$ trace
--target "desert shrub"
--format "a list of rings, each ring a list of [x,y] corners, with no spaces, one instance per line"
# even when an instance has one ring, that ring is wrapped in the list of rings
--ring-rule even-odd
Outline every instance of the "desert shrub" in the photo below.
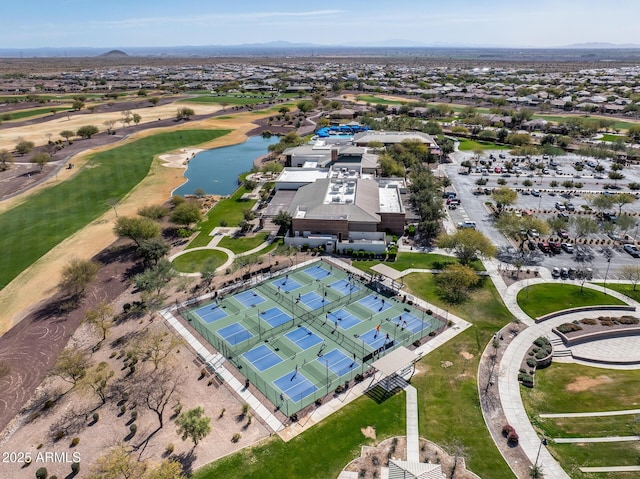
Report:
[[[536,360],[533,358],[528,358],[526,362],[529,367],[535,367],[537,364]]]
[[[99,413],[95,412],[97,413],[93,413],[92,418],[94,422],[97,422],[99,419]]]
[[[364,380],[364,376],[361,374],[359,373],[354,376],[354,379],[356,383],[361,382]]]
[[[513,446],[517,445],[519,441],[519,437],[517,433],[514,431],[513,430],[507,437],[507,443]]]
[[[80,438],[76,437],[74,437],[71,442],[71,447],[74,447],[78,445],[80,441]]]
[[[535,358],[538,359],[542,359],[548,356],[549,354],[550,353],[544,350],[540,350],[539,352],[535,354]],[[528,359],[527,364],[529,364],[528,361],[529,361]]]
[[[596,325],[597,323],[597,321],[595,319],[591,318],[584,318],[580,320],[580,323],[587,325]]]
[[[631,316],[626,315],[619,318],[618,317],[618,322],[621,324],[639,324],[640,322],[638,318]]]
[[[576,331],[582,330],[582,327],[576,324],[570,323],[564,323],[556,327],[558,331],[564,334]]]
[[[242,436],[240,433],[235,433],[232,437],[231,441],[234,443],[238,443]]]
[[[78,474],[80,470],[80,464],[79,462],[75,462],[71,464],[71,470],[73,474]]]
[[[48,475],[48,472],[46,468],[45,467],[41,467],[36,471],[35,476],[38,479],[47,479]]]
[[[132,411],[131,414],[131,420],[136,420],[138,416],[138,412],[136,411]]]
[[[135,434],[137,431],[137,425],[135,424],[131,424],[129,428],[130,431],[132,435],[136,435]]]
[[[611,320],[604,320],[600,322],[602,326],[604,326],[611,327],[615,325],[615,322]]]
[[[505,424],[502,429],[502,435],[505,437],[507,437],[509,433],[514,432],[515,432],[515,430],[512,425],[506,424]]]
[[[62,439],[65,435],[65,431],[60,429],[54,432],[53,437],[54,441],[58,441]]]
[[[532,386],[533,384],[533,377],[527,372],[520,372],[518,375],[518,381],[522,383],[523,385],[528,386]]]
[[[337,394],[341,394],[344,390],[343,386],[342,385],[338,385],[336,389],[335,388],[335,393]]]
[[[165,448],[165,452],[168,454],[172,454],[174,451],[175,447],[173,443],[169,443]]]

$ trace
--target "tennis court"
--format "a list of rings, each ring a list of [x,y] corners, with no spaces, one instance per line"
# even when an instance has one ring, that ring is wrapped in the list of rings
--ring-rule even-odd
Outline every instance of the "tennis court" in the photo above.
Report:
[[[325,302],[322,296],[317,293],[313,291],[300,296],[300,301],[311,310],[316,310],[323,306]]]
[[[334,282],[327,286],[331,287],[334,290],[346,296],[346,295],[355,293],[361,289],[355,285],[355,283],[349,281],[344,279]]]
[[[198,309],[195,312],[207,323],[211,323],[218,320],[228,316],[228,315],[219,305],[215,304],[213,306],[209,305]]]
[[[259,317],[266,322],[272,327],[276,327],[281,325],[287,322],[292,320],[291,316],[290,316],[277,307],[273,307],[265,311],[258,313]]]
[[[319,388],[301,373],[294,370],[279,378],[273,382],[275,385],[282,393],[295,402],[299,402],[316,391]]]
[[[392,322],[415,333],[426,327],[428,328],[429,324],[428,320],[424,326],[422,320],[409,313],[404,313],[400,315],[392,318]]]
[[[253,290],[248,290],[241,293],[232,296],[244,306],[248,307],[256,305],[266,301],[265,299]]]
[[[328,367],[332,372],[338,376],[342,376],[353,369],[357,369],[360,365],[354,359],[347,357],[344,353],[337,349],[333,349],[318,358],[317,361]]]
[[[360,300],[358,303],[364,306],[370,310],[376,312],[381,312],[386,310],[392,307],[392,304],[383,297],[379,295],[372,295],[372,294]]]
[[[296,269],[292,269],[236,292],[224,292],[215,300],[180,312],[198,332],[208,341],[271,402],[273,408],[279,408],[288,416],[301,410],[359,374],[364,374],[373,360],[400,344],[407,346],[444,326],[444,322],[401,300],[376,282],[367,283],[337,265],[320,260]]]
[[[319,336],[315,334],[310,330],[303,326],[300,327],[290,332],[285,334],[285,337],[298,346],[302,350],[306,350],[318,344],[323,342],[323,339]]]
[[[248,330],[238,323],[233,323],[233,324],[218,330],[218,334],[226,341],[230,344],[234,346],[247,340],[254,336]]]
[[[302,287],[302,285],[296,281],[290,278],[284,277],[270,283],[279,290],[282,290],[286,292],[290,292]]]
[[[256,367],[260,371],[264,371],[283,361],[283,359],[266,345],[261,345],[243,354],[244,358]]]
[[[326,278],[328,276],[332,275],[332,272],[318,264],[318,265],[305,269],[304,272],[308,275],[317,280]]]
[[[348,329],[360,323],[360,319],[355,316],[344,309],[340,309],[335,312],[329,312],[327,315],[327,319],[337,324],[340,328],[344,329]]]

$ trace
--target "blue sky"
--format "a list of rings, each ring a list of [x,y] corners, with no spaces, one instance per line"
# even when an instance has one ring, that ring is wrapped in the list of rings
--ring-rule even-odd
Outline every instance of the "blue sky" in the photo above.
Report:
[[[587,42],[640,43],[635,25],[640,15],[640,0],[529,0],[357,0],[333,1],[237,0],[233,1],[205,0],[26,0],[22,2],[2,0],[0,46],[7,48],[56,47],[88,47],[214,45],[266,42],[279,40],[323,44],[373,43],[394,39],[400,39],[424,43],[545,47]]]

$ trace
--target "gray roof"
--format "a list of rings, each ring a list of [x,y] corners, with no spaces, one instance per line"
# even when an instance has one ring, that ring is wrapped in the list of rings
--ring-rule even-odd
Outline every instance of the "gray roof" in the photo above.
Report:
[[[288,210],[295,219],[298,208],[306,210],[305,218],[339,219],[344,218],[352,222],[380,222],[380,217],[375,211],[379,209],[378,186],[376,180],[358,179],[356,187],[356,198],[354,203],[324,203],[331,179],[322,179],[299,188]]]

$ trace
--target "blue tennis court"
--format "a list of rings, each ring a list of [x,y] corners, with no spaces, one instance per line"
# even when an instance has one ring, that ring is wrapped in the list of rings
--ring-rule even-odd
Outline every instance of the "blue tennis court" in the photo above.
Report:
[[[240,302],[246,307],[250,307],[261,303],[265,301],[265,299],[253,290],[248,290],[241,293],[237,294],[233,296],[236,300]]]
[[[326,318],[337,324],[343,329],[348,329],[360,323],[360,319],[343,309],[339,309],[338,311],[328,313]]]
[[[291,341],[303,350],[309,349],[315,345],[320,343],[324,340],[309,330],[302,326],[284,335]]]
[[[371,311],[378,312],[384,311],[392,307],[389,300],[388,302],[384,297],[369,295],[359,301],[359,303],[371,310]]]
[[[299,372],[292,371],[274,381],[275,386],[289,398],[295,402],[299,402],[306,397],[314,393],[318,388],[310,381]]]
[[[396,324],[404,328],[409,330],[413,333],[420,331],[423,327],[421,320],[413,315],[406,312],[392,319],[392,321]],[[424,328],[428,328],[430,324],[428,321],[425,321]]]
[[[358,368],[359,364],[354,360],[350,358],[337,349],[333,349],[316,360],[321,364],[327,366],[335,374],[339,377],[354,369]]]
[[[377,349],[385,345],[384,344],[393,341],[389,337],[388,333],[382,332],[377,332],[375,328],[365,333],[360,335],[359,338],[374,349]]]
[[[235,323],[216,331],[220,336],[230,344],[234,346],[251,338],[253,335],[241,325],[237,323]]]
[[[291,320],[293,318],[276,307],[274,307],[263,312],[259,312],[259,317],[268,323],[272,327],[276,327],[281,325]]]
[[[211,323],[228,316],[228,315],[219,305],[213,304],[215,305],[208,305],[195,310],[195,312],[201,319],[207,323]]]
[[[324,302],[324,298],[315,292],[312,291],[301,296],[299,300],[309,308],[313,310],[317,309],[323,306]]]
[[[305,269],[304,272],[315,279],[321,279],[331,275],[332,273],[326,269],[318,265],[317,265],[310,268]]]
[[[274,281],[271,284],[279,290],[282,290],[286,292],[290,292],[297,289],[301,287],[301,284],[294,280],[290,278],[285,277]]]
[[[246,360],[253,364],[259,371],[264,371],[284,360],[266,345],[259,345],[259,346],[243,354]]]
[[[329,285],[331,288],[345,296],[352,293],[355,293],[361,289],[353,283],[349,283],[349,281],[345,279],[341,279]]]

